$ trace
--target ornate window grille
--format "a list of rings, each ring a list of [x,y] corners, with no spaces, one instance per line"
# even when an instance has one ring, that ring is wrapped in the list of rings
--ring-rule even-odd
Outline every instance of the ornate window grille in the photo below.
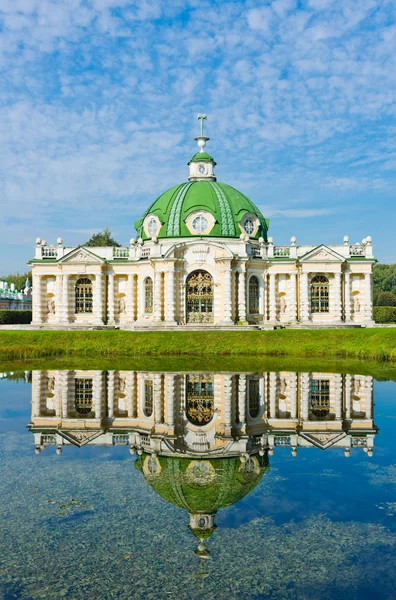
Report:
[[[188,419],[193,425],[204,426],[212,420],[214,412],[214,397],[213,376],[211,375],[196,374],[192,375],[187,375],[186,386],[186,414]]]
[[[77,378],[79,379],[75,379],[75,408],[77,413],[80,414],[86,415],[90,413],[92,409],[93,405],[93,379]]]
[[[144,288],[145,296],[145,312],[148,313],[152,313],[153,311],[153,280],[149,277],[148,276],[145,280]]]
[[[153,413],[153,381],[147,378],[144,382],[144,407],[143,411],[145,416],[147,417],[151,417]]]
[[[311,382],[311,389],[310,393],[311,409],[312,414],[317,417],[325,417],[329,414],[330,410],[330,384],[329,380],[313,379]]]
[[[320,275],[312,278],[311,283],[311,313],[320,313],[329,312],[329,280],[324,276]]]
[[[260,298],[259,281],[256,276],[252,276],[249,280],[249,314],[259,314],[259,296]]]
[[[248,386],[249,398],[249,413],[252,418],[257,418],[259,414],[260,408],[260,401],[259,380],[257,379],[251,379]]]
[[[93,309],[93,292],[92,283],[89,278],[81,278],[77,280],[75,290],[75,309],[76,313],[92,313]]]
[[[252,235],[254,232],[255,227],[252,219],[250,218],[246,218],[243,225],[245,231],[248,235]]]
[[[187,322],[194,323],[208,323],[213,322],[213,312],[214,286],[212,277],[208,272],[200,270],[192,272],[187,279],[186,288],[187,316]]]

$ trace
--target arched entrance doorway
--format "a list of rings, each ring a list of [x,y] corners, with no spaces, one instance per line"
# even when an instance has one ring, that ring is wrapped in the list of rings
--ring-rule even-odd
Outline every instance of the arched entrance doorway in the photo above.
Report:
[[[213,296],[214,284],[213,279],[209,273],[203,270],[198,270],[193,272],[188,276],[186,284],[186,311],[188,323],[213,323]]]

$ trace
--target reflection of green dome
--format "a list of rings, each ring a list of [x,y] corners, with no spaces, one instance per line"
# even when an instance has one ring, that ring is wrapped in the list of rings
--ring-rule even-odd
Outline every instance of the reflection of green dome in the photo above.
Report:
[[[142,470],[146,479],[153,489],[163,498],[174,505],[185,509],[190,513],[199,513],[214,514],[218,509],[231,506],[250,493],[260,480],[264,472],[269,469],[268,457],[254,456],[243,462],[239,457],[228,458],[204,459],[198,459],[171,457],[160,457],[152,458],[144,454],[135,461],[136,468]]]
[[[215,224],[209,233],[204,237],[234,237],[238,238],[241,234],[241,229],[239,225],[247,213],[254,215],[258,218],[260,224],[254,238],[257,239],[261,237],[267,240],[268,222],[257,207],[243,194],[234,188],[226,184],[213,181],[204,181],[198,180],[184,183],[174,186],[162,194],[148,209],[141,220],[135,222],[135,226],[139,236],[144,239],[148,239],[143,229],[143,220],[148,214],[156,216],[162,225],[157,234],[157,238],[178,237],[194,237],[187,227],[185,221],[191,212],[201,210],[208,211],[215,219]],[[196,153],[200,155],[204,154],[211,159],[206,153]],[[200,237],[201,233],[195,236]]]

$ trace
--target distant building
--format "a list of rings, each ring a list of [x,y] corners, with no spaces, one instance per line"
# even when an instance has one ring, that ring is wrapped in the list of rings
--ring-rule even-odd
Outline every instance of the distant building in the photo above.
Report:
[[[9,283],[5,280],[0,281],[0,310],[32,310],[32,288],[29,280],[26,279],[24,290],[18,291],[14,283]]]

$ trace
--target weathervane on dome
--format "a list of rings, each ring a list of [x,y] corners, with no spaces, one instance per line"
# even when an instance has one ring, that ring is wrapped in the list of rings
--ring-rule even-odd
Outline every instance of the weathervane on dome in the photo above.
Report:
[[[201,152],[203,152],[206,145],[206,143],[210,138],[206,137],[204,134],[204,122],[207,118],[207,114],[198,114],[196,119],[200,120],[200,136],[198,136],[194,138],[197,142]]]

